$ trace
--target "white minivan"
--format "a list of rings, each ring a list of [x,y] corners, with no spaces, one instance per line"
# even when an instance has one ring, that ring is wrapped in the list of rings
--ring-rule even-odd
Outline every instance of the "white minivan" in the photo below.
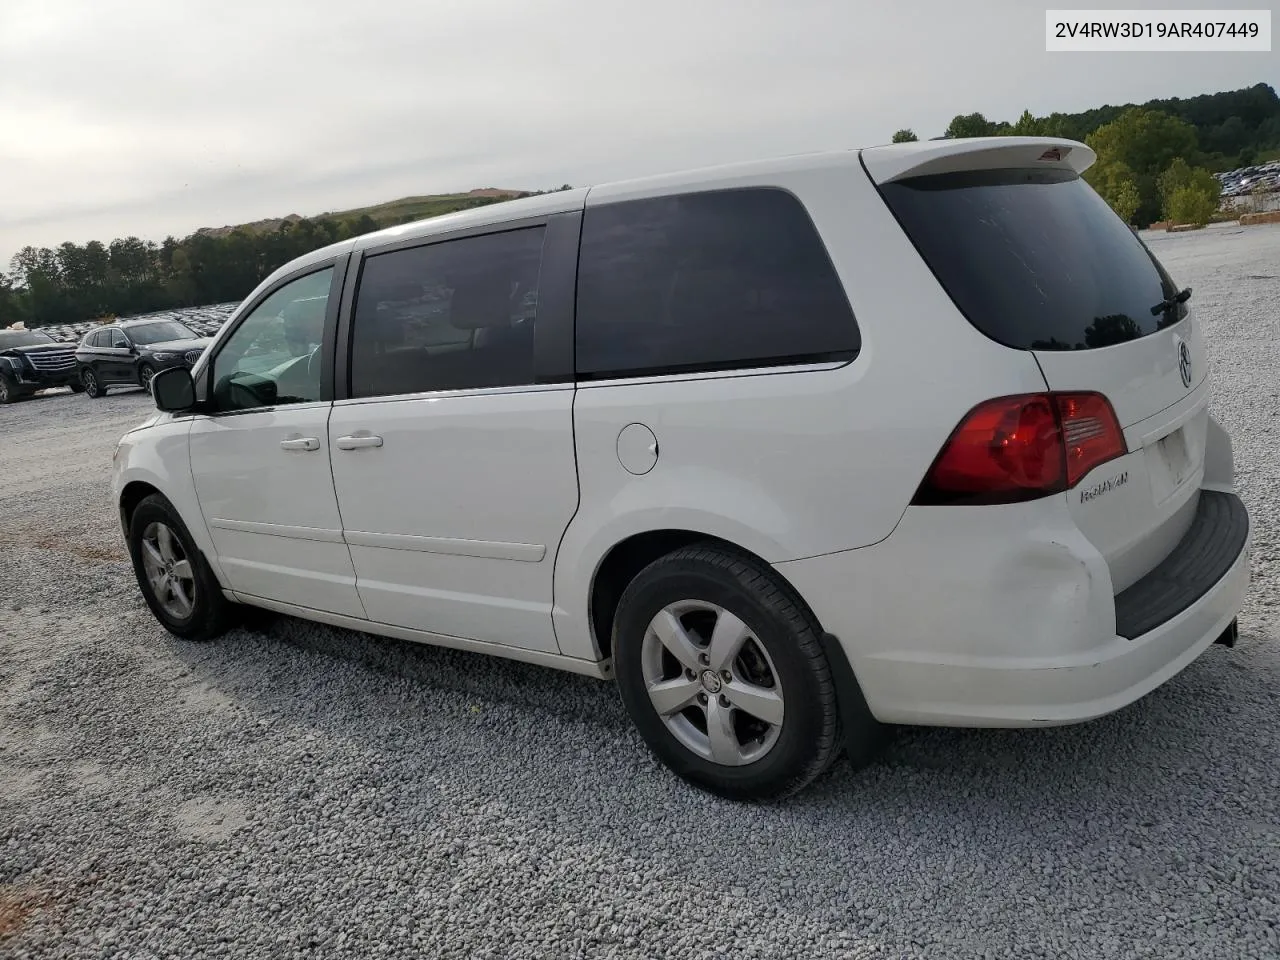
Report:
[[[1141,241],[1080,177],[1095,156],[1080,142],[1037,138],[989,138],[904,144],[728,167],[537,196],[384,230],[309,253],[272,274],[243,303],[196,365],[155,376],[157,415],[119,441],[113,490],[143,596],[161,623],[179,637],[210,639],[246,604],[372,633],[515,658],[615,681],[648,746],[680,776],[724,796],[759,799],[800,789],[845,749],[857,762],[870,756],[884,724],[1030,726],[1078,722],[1121,708],[1171,678],[1216,640],[1230,644],[1249,576],[1249,517],[1234,490],[1231,440],[1209,413],[1206,346],[1187,299]]]

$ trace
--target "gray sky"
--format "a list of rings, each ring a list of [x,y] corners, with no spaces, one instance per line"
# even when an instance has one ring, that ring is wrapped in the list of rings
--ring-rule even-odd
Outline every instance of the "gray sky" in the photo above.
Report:
[[[1231,89],[1278,80],[1278,54],[1049,54],[1044,51],[1044,6],[1012,0],[885,4],[851,0],[80,0],[0,0],[0,271],[19,247],[135,235],[151,238],[293,212],[308,215],[411,195],[490,186],[533,188],[586,184],[724,161],[885,142],[902,125],[925,137],[941,134],[952,115],[979,110],[992,119],[1015,119],[1025,106],[1037,114]],[[1198,1],[1196,8],[1248,6]],[[1160,6],[1093,2],[1080,6]]]

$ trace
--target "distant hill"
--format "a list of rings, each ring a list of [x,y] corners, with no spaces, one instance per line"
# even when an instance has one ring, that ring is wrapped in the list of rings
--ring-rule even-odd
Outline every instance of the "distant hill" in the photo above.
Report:
[[[240,229],[259,234],[277,231],[286,223],[297,223],[305,219],[324,219],[355,222],[366,216],[379,228],[426,218],[507,199],[513,199],[530,195],[533,191],[486,187],[459,193],[407,197],[370,206],[339,211],[330,211],[307,218],[295,213],[283,217],[266,219],[242,224],[199,228],[195,234],[211,237],[222,237]]]

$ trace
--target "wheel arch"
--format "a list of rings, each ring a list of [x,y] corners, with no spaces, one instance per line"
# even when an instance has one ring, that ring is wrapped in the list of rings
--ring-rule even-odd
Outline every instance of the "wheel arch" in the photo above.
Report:
[[[187,436],[191,427],[190,419],[160,420],[131,432],[120,438],[113,460],[112,475],[113,496],[126,540],[130,518],[140,502],[149,495],[158,494],[166,499],[181,518],[197,547],[208,562],[220,584],[225,588],[228,584],[221,570],[214,544],[197,496],[187,449]]]
[[[801,594],[777,568],[756,552],[734,541],[701,531],[683,528],[664,528],[635,533],[615,543],[601,558],[592,575],[588,597],[588,621],[591,635],[600,659],[612,656],[612,631],[614,614],[625,588],[643,568],[666,554],[696,543],[711,545],[747,557],[765,567],[784,584],[815,623],[821,627],[814,611]]]
[[[120,493],[117,504],[124,533],[127,538],[133,514],[139,504],[147,497],[153,494],[164,495],[160,490],[147,481],[134,479],[126,483]]]

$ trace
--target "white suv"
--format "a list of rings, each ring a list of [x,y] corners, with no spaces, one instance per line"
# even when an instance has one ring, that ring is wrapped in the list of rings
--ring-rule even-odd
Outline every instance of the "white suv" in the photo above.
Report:
[[[844,746],[856,760],[868,756],[884,723],[1027,727],[1085,720],[1122,707],[1169,679],[1217,639],[1229,643],[1248,580],[1249,518],[1234,491],[1231,440],[1209,414],[1206,351],[1186,299],[1139,239],[1080,178],[1094,154],[1073,141],[1003,138],[907,144],[729,167],[524,199],[386,230],[318,250],[276,271],[243,303],[193,370],[164,371],[153,382],[160,415],[120,440],[113,485],[143,596],[170,632],[197,640],[215,636],[243,603],[373,633],[506,656],[616,681],[637,727],[659,757],[688,780],[733,798],[780,795],[810,782]]]

